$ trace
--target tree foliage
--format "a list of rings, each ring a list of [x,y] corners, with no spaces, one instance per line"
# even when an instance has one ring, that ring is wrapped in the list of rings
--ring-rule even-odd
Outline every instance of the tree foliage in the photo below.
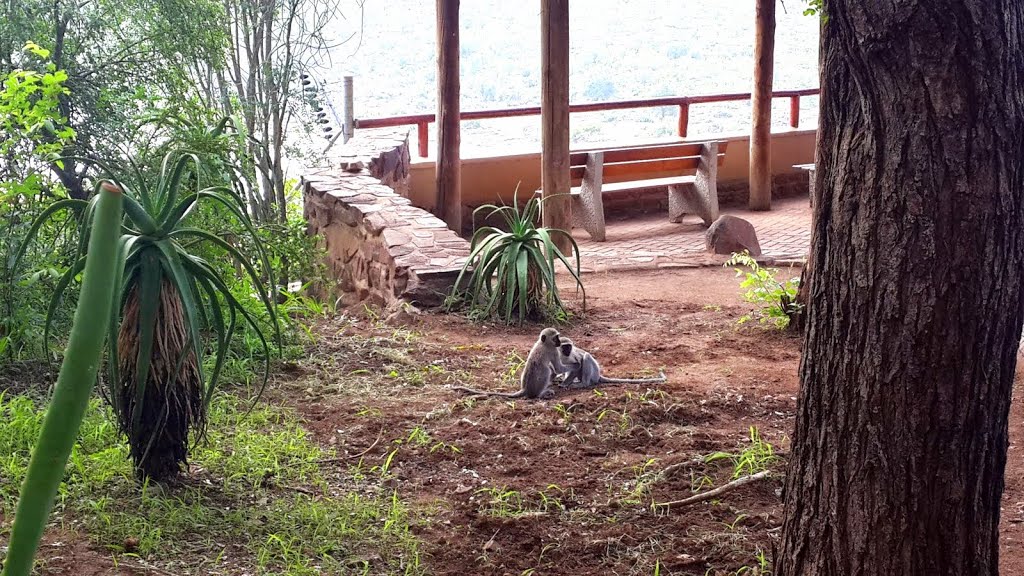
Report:
[[[25,256],[28,265],[15,272],[11,265],[14,247],[21,244],[30,223],[52,202],[67,198],[87,201],[95,188],[95,175],[89,168],[101,161],[117,173],[135,173],[152,180],[160,176],[163,156],[178,148],[196,152],[197,170],[209,185],[227,187],[244,202],[244,211],[258,225],[257,238],[275,238],[267,255],[284,283],[315,272],[311,247],[297,221],[294,184],[286,166],[309,151],[308,133],[313,121],[299,77],[330,61],[327,51],[347,39],[329,40],[327,30],[338,12],[337,4],[323,0],[21,0],[0,4],[0,162],[0,360],[48,353],[36,329],[49,307],[45,298],[76,263],[78,213],[51,220],[37,231],[40,239]],[[203,205],[191,216],[250,258],[256,257],[255,246],[219,205]],[[237,271],[228,258],[195,248],[232,282]],[[58,326],[66,326],[74,301],[61,302],[55,312]],[[206,128],[227,115],[238,129],[215,134]],[[237,296],[246,302],[251,296],[242,289]]]

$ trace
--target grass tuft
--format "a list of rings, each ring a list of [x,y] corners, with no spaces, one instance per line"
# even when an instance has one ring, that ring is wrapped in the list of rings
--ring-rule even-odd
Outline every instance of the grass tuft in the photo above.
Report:
[[[423,574],[418,540],[410,532],[410,514],[395,492],[381,487],[331,494],[319,461],[331,457],[316,446],[291,411],[261,405],[248,412],[249,403],[226,394],[212,401],[208,442],[196,447],[191,462],[191,474],[175,486],[136,483],[126,449],[106,408],[97,399],[91,402],[57,499],[53,524],[77,530],[114,555],[131,552],[153,563],[187,560],[190,568],[201,572],[216,566],[244,567],[257,574],[297,575],[331,573]],[[0,396],[0,514],[11,519],[17,492],[44,415],[37,403],[27,396]]]

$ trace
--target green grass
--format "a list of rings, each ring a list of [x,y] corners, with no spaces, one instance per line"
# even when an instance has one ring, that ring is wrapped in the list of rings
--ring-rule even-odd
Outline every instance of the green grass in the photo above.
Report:
[[[523,516],[551,514],[560,514],[566,511],[565,500],[575,501],[576,497],[572,490],[567,491],[554,483],[533,495],[515,490],[506,486],[480,488],[475,493],[479,498],[478,505],[479,511],[483,514],[498,518],[515,518]]]
[[[126,447],[119,438],[105,407],[97,399],[91,403],[61,485],[53,519],[55,525],[78,530],[99,547],[116,554],[124,553],[127,542],[148,562],[175,561],[201,573],[224,562],[249,573],[298,575],[329,573],[421,574],[419,543],[409,530],[410,516],[396,493],[363,484],[359,491],[332,492],[318,461],[331,457],[315,445],[290,411],[260,405],[246,415],[249,404],[224,394],[211,405],[209,440],[198,445],[192,456],[193,473],[187,481],[173,488],[135,483]],[[43,414],[29,397],[0,395],[0,512],[9,520]],[[2,526],[0,536],[5,541],[9,527]]]
[[[749,429],[750,445],[743,449],[740,453],[718,452],[708,455],[705,459],[705,464],[720,460],[729,460],[733,466],[733,479],[748,475],[752,475],[767,470],[774,464],[781,460],[780,456],[775,455],[773,446],[762,439],[759,430],[752,425]]]

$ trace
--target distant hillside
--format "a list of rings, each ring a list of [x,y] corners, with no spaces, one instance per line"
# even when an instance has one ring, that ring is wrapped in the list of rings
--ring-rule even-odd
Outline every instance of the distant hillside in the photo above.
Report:
[[[571,99],[573,103],[678,95],[742,92],[751,90],[754,3],[750,0],[573,0],[571,4]],[[336,91],[335,103],[340,106],[340,80],[347,72],[355,76],[355,116],[365,118],[435,111],[436,102],[435,0],[366,0],[361,43],[356,38],[332,52],[333,65],[323,72]],[[463,0],[461,8],[462,36],[462,110],[540,105],[540,28],[539,1]],[[791,0],[779,5],[776,41],[775,90],[817,87],[818,20],[802,15],[803,1]],[[619,141],[675,135],[676,108],[572,115],[573,143]],[[490,148],[536,150],[540,143],[539,117],[463,123],[463,154],[479,154]],[[747,131],[750,117],[750,104],[695,105],[690,112],[690,134]],[[814,126],[817,115],[817,98],[805,98],[802,104],[802,125]],[[788,122],[788,100],[775,102],[773,120],[780,128]],[[338,31],[355,29],[358,13],[348,9]]]

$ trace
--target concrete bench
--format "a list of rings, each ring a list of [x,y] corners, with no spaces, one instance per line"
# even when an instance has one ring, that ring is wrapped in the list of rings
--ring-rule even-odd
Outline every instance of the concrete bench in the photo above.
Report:
[[[666,186],[668,193],[670,222],[681,222],[683,214],[696,214],[708,226],[718,218],[717,175],[718,166],[724,161],[727,141],[714,141],[702,143],[680,143],[575,152],[570,155],[571,192],[574,226],[584,228],[595,241],[605,241],[605,220],[602,194]]]
[[[815,178],[815,170],[816,164],[811,163],[809,164],[803,164],[795,165],[792,167],[801,170],[807,171],[809,175],[809,199],[812,209],[814,206]]]

